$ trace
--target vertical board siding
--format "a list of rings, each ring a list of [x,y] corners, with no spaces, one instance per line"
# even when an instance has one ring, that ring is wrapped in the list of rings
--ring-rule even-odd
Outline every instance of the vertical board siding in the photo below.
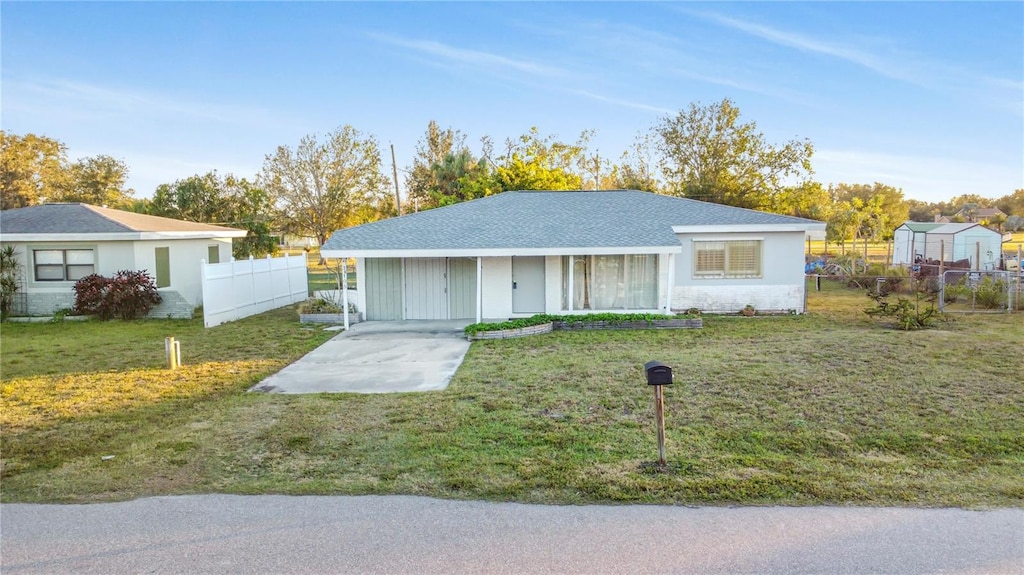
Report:
[[[367,258],[365,261],[366,279],[365,311],[367,320],[402,320],[402,275],[401,260],[397,258]]]
[[[445,258],[410,258],[405,260],[405,293],[406,309],[405,319],[416,320],[448,319],[447,292],[447,262]]]
[[[450,319],[476,319],[476,260],[471,258],[449,258],[450,314]]]

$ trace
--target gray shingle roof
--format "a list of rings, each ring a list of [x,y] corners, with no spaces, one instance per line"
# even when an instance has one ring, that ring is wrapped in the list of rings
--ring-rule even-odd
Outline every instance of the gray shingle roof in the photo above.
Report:
[[[241,231],[233,228],[178,220],[77,203],[71,204],[47,204],[0,211],[0,234],[127,234],[147,232],[207,232],[214,235],[224,232],[236,232]]]
[[[336,231],[323,246],[322,250],[402,250],[544,248],[660,247],[680,246],[672,226],[746,225],[763,226],[766,232],[776,225],[823,226],[822,222],[643,192],[642,191],[528,191],[506,192],[485,198]]]

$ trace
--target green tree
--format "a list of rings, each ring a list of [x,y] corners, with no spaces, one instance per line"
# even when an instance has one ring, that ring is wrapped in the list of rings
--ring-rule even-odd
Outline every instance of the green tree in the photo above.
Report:
[[[437,186],[431,193],[432,205],[443,206],[500,193],[501,189],[493,175],[485,159],[476,159],[467,147],[449,154],[431,167]]]
[[[622,155],[614,173],[616,179],[615,188],[620,189],[638,190],[659,193],[663,191],[663,187],[657,176],[657,160],[654,153],[654,146],[651,133],[639,134],[633,143]]]
[[[21,136],[0,131],[0,209],[18,208],[40,204],[57,197],[66,184],[68,173],[65,145],[57,140],[32,134]]]
[[[936,215],[942,215],[943,211],[943,207],[942,203],[927,202],[914,199],[905,200],[908,210],[908,220],[918,222],[933,222]]]
[[[393,206],[387,189],[389,180],[382,172],[379,148],[375,138],[346,125],[328,133],[321,142],[315,134],[303,137],[295,149],[282,146],[266,157],[259,181],[277,202],[281,219],[287,231],[315,236],[322,245],[335,230],[371,221],[393,213]]]
[[[1020,189],[1016,189],[1012,194],[1008,194],[1000,198],[993,203],[997,207],[1008,216],[1013,215],[1024,216],[1024,188]]]
[[[437,198],[440,187],[434,167],[444,161],[447,156],[457,153],[466,148],[464,135],[459,131],[451,128],[441,129],[435,120],[431,120],[424,136],[417,144],[412,167],[408,170],[405,183],[408,197],[418,209],[427,209],[437,206]]]
[[[148,213],[156,215],[189,221],[207,223],[221,223],[229,211],[230,202],[223,188],[223,182],[214,170],[204,175],[194,175],[170,184],[162,184],[158,186],[148,207]]]
[[[63,202],[77,202],[119,209],[130,207],[133,200],[134,190],[126,188],[128,169],[124,162],[108,155],[99,155],[80,159],[71,165],[63,186],[54,199]]]
[[[214,170],[204,175],[196,175],[168,184],[160,184],[150,202],[133,203],[131,207],[148,214],[190,221],[235,227],[247,230],[247,237],[234,239],[232,249],[234,258],[260,257],[277,252],[277,242],[272,229],[275,212],[273,199],[267,191],[243,178],[239,179],[231,175],[221,177]]]
[[[840,244],[843,253],[845,254],[845,244],[847,240],[855,237],[859,224],[859,219],[858,212],[850,202],[846,201],[837,201],[832,204],[831,212],[827,221],[826,232],[826,242]]]
[[[584,132],[576,144],[568,144],[558,141],[553,135],[541,136],[537,127],[531,127],[528,133],[515,140],[510,139],[506,141],[506,154],[499,160],[496,170],[496,179],[502,191],[519,190],[568,190],[581,189],[583,179],[573,170],[579,166],[584,155],[588,133]]]
[[[850,202],[861,213],[858,236],[861,238],[870,237],[880,240],[890,240],[896,228],[909,219],[909,207],[906,202],[902,190],[877,182],[871,185],[841,183],[830,187],[830,192],[834,200]],[[870,229],[869,236],[863,234]],[[855,198],[859,203],[854,202]]]
[[[813,147],[809,140],[792,140],[781,145],[769,144],[754,122],[740,123],[740,110],[727,98],[717,103],[704,106],[694,103],[674,116],[667,116],[654,126],[652,134],[661,155],[661,167],[670,193],[716,203],[759,209],[772,206],[774,195],[781,192],[788,181],[806,181],[812,173],[810,160],[813,154]]]
[[[807,181],[800,185],[782,188],[773,198],[773,203],[769,210],[775,213],[823,221],[828,221],[831,215],[833,204],[830,193],[819,182]]]

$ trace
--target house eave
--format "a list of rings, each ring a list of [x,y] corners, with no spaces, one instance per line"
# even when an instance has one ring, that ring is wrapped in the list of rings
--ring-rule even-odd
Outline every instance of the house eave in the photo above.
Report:
[[[78,242],[164,240],[195,239],[217,239],[245,237],[248,233],[244,230],[227,230],[222,232],[196,231],[161,232],[96,233],[92,234],[62,233],[50,233],[38,234],[26,233],[0,234],[0,241],[7,242]]]
[[[572,247],[520,248],[498,248],[424,249],[322,249],[320,255],[326,258],[424,258],[447,257],[486,257],[598,255],[643,254],[665,254],[682,253],[682,244],[676,245],[632,247]]]
[[[743,224],[721,225],[692,225],[672,226],[673,232],[677,234],[698,233],[760,233],[783,232],[802,232],[812,234],[826,231],[827,224],[823,222],[809,222],[805,223],[773,224]]]

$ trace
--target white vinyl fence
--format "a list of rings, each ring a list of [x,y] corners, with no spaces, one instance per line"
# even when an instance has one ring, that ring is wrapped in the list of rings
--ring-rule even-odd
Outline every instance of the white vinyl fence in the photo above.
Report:
[[[202,263],[202,284],[204,324],[207,328],[305,300],[308,293],[306,258],[304,254],[298,256],[260,259],[236,260],[229,262],[213,264]]]

